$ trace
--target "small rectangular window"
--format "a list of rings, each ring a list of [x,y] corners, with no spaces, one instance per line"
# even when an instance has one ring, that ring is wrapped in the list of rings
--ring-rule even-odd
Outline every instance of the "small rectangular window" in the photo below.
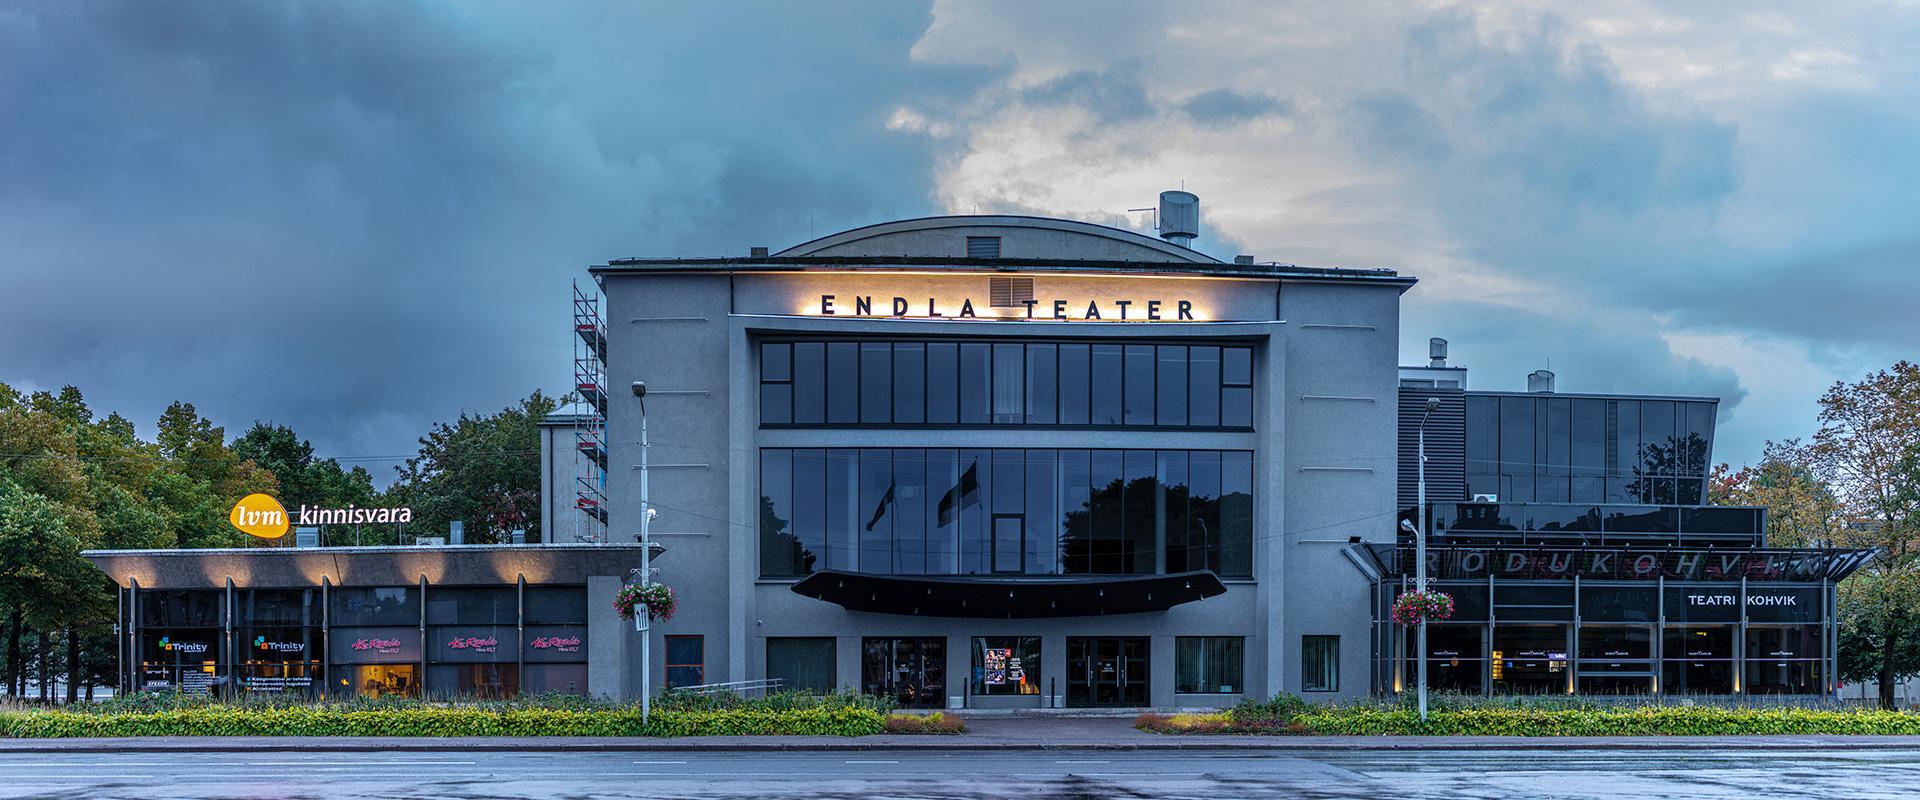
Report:
[[[1176,693],[1243,693],[1244,640],[1240,637],[1176,637]]]
[[[1339,635],[1307,635],[1302,638],[1302,692],[1338,692],[1339,664]]]
[[[700,685],[704,683],[704,643],[702,635],[685,636],[664,636],[666,688],[670,688]]]
[[[966,240],[967,257],[987,259],[999,258],[1001,251],[1001,237],[969,236]]]

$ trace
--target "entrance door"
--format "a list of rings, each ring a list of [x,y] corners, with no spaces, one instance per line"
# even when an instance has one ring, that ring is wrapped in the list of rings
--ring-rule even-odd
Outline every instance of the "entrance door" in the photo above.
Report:
[[[862,686],[865,694],[893,697],[899,706],[909,708],[942,708],[945,702],[945,639],[938,637],[919,637],[915,638],[867,638],[862,640]]]
[[[1068,638],[1068,690],[1067,703],[1071,707],[1143,707],[1149,704],[1149,640],[1145,638]]]

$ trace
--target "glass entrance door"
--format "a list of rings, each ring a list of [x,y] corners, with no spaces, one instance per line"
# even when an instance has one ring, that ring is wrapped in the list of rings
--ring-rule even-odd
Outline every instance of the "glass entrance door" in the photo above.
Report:
[[[867,638],[862,640],[862,684],[864,694],[893,697],[899,706],[909,708],[942,708],[945,702],[945,639],[937,637],[911,638]]]
[[[1070,707],[1143,707],[1149,703],[1149,640],[1145,638],[1068,638],[1068,691],[1067,702]]]

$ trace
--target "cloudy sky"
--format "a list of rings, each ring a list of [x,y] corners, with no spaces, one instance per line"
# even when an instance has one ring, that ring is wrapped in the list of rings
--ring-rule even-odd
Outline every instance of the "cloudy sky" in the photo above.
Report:
[[[506,405],[536,387],[562,393],[569,381],[568,285],[587,265],[622,256],[729,255],[891,218],[943,213],[1031,212],[1141,228],[1147,220],[1124,213],[1181,184],[1203,197],[1203,251],[1320,266],[1393,267],[1422,279],[1406,297],[1403,354],[1418,361],[1429,336],[1446,336],[1477,389],[1521,389],[1528,370],[1551,366],[1565,391],[1630,391],[1723,396],[1718,459],[1750,462],[1766,439],[1808,434],[1822,387],[1920,353],[1920,14],[1917,3],[1459,4],[936,2],[931,3],[578,3],[546,3],[0,3],[0,380],[24,389],[80,385],[96,407],[150,423],[170,400],[187,399],[235,433],[257,418],[293,425],[322,451],[386,474],[431,421]]]

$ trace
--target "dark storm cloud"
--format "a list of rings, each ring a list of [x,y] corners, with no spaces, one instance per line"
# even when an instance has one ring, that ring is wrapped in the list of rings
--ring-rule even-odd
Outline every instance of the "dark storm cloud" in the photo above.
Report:
[[[537,386],[561,392],[568,382],[567,284],[585,265],[621,256],[743,253],[750,244],[785,245],[831,229],[933,211],[930,142],[884,127],[903,99],[937,102],[974,93],[987,72],[916,64],[907,53],[932,20],[926,8],[889,2],[859,6],[674,4],[571,6],[565,19],[493,5],[77,3],[15,6],[0,15],[0,216],[0,381],[31,387],[82,386],[98,409],[121,410],[147,426],[169,400],[190,399],[234,433],[257,417],[292,424],[329,454],[404,454],[429,423],[468,409],[496,409]]]
[[[1243,124],[1264,116],[1290,114],[1292,109],[1290,104],[1270,95],[1259,93],[1243,93],[1231,89],[1221,88],[1193,95],[1182,102],[1181,107],[1195,122],[1212,127],[1228,127]]]

